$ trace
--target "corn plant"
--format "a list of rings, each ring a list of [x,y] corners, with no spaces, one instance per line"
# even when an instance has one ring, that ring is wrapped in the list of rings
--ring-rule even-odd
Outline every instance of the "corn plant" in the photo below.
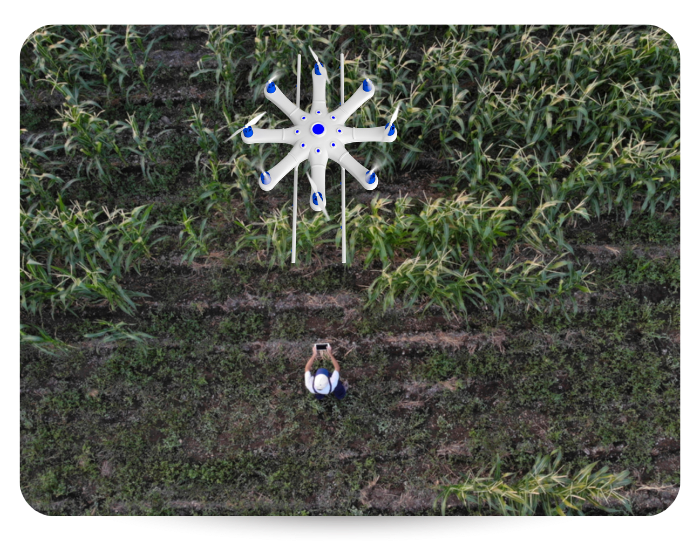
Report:
[[[257,175],[252,162],[244,155],[234,158],[229,164],[231,176],[236,179],[231,189],[237,189],[240,194],[248,219],[255,219],[259,217],[259,211],[255,204],[255,198],[258,187],[250,182],[254,182]]]
[[[518,479],[511,473],[502,473],[500,458],[487,474],[482,470],[477,473],[469,472],[462,482],[441,487],[441,512],[445,515],[448,498],[455,496],[465,507],[476,508],[479,514],[490,513],[507,516],[528,516],[537,514],[552,515],[584,515],[586,506],[599,509],[609,513],[619,513],[621,509],[610,506],[616,503],[621,505],[628,513],[632,513],[630,501],[621,491],[632,482],[628,471],[613,473],[605,466],[594,471],[597,463],[593,462],[573,473],[562,464],[562,454],[560,450],[547,455],[539,455],[530,471]]]
[[[131,63],[131,71],[135,68],[138,75],[139,80],[150,96],[152,93],[151,85],[163,63],[159,63],[147,76],[146,69],[150,53],[153,47],[163,36],[152,39],[146,43],[145,39],[159,27],[152,27],[144,37],[135,29],[133,25],[127,25],[124,40],[124,48],[128,53]],[[134,82],[127,91],[126,97],[128,102],[129,93],[135,86],[137,82]]]
[[[204,166],[203,170],[208,171],[213,179],[218,179],[218,173],[220,166],[218,153],[219,145],[219,140],[218,135],[222,129],[216,127],[212,130],[205,125],[203,112],[192,105],[193,116],[187,119],[190,129],[197,135],[197,141],[200,151],[197,155],[195,161],[198,176],[200,173],[200,163]]]
[[[238,240],[234,253],[247,247],[256,250],[264,250],[269,259],[269,265],[285,265],[291,257],[292,240],[291,215],[288,202],[279,209],[274,211],[271,215],[264,217],[243,235]],[[311,262],[318,248],[326,244],[330,244],[336,241],[335,234],[332,238],[329,234],[337,232],[340,227],[338,223],[328,222],[323,216],[311,215],[305,215],[303,211],[297,218],[297,254],[300,261]]]
[[[203,74],[214,73],[217,86],[215,97],[215,102],[217,106],[223,101],[224,105],[232,106],[238,89],[238,67],[243,58],[246,51],[243,46],[244,34],[240,27],[213,26],[207,25],[199,30],[207,33],[207,41],[204,46],[209,51],[198,62],[198,70],[191,74],[189,78],[195,78]],[[213,62],[217,64],[215,68],[207,67]]]
[[[155,338],[148,334],[130,329],[128,324],[124,322],[113,323],[101,320],[96,323],[104,328],[96,332],[85,334],[84,337],[90,339],[95,339],[99,338],[102,343],[108,343],[125,340],[134,342],[138,344],[145,344],[148,339]]]
[[[20,324],[20,344],[29,345],[41,352],[53,356],[57,356],[66,352],[73,347],[58,339],[52,337],[40,327],[30,325]],[[39,334],[29,334],[30,330]]]
[[[99,105],[91,101],[85,101],[77,104],[67,102],[56,112],[60,117],[54,120],[62,123],[62,134],[66,138],[64,149],[67,156],[78,158],[79,162],[77,169],[78,176],[82,173],[89,177],[95,176],[104,183],[112,183],[114,176],[114,167],[112,163],[115,155],[123,162],[126,162],[117,141],[117,134],[125,128],[117,122],[111,123],[100,117]]]
[[[416,257],[405,261],[397,267],[386,267],[368,288],[368,300],[366,308],[381,303],[384,311],[396,305],[397,300],[401,299],[405,308],[417,307],[424,311],[434,305],[440,307],[447,317],[459,315],[468,317],[468,304],[477,309],[490,308],[498,319],[503,315],[508,298],[539,310],[543,309],[539,297],[547,297],[547,309],[550,311],[571,301],[575,310],[576,304],[572,297],[574,291],[590,292],[586,279],[590,274],[583,270],[575,270],[572,262],[557,257],[546,263],[540,260],[514,262],[507,266],[491,268],[479,262],[473,268],[469,263],[461,264],[449,260],[449,251],[444,251],[435,257],[427,258]]]
[[[149,182],[154,183],[154,176],[158,176],[157,172],[152,167],[158,163],[158,159],[156,153],[157,148],[156,143],[159,137],[168,133],[171,130],[164,130],[160,132],[154,137],[149,136],[150,117],[144,124],[143,128],[140,129],[134,114],[130,114],[125,122],[121,121],[116,123],[120,129],[130,131],[134,146],[125,146],[125,149],[137,156],[143,175]]]
[[[132,269],[138,272],[140,261],[150,255],[150,247],[161,239],[151,240],[151,235],[160,223],[148,224],[151,206],[141,206],[128,213],[122,210],[94,210],[89,202],[82,206],[75,204],[68,209],[59,198],[53,211],[20,209],[20,294],[22,308],[34,314],[41,313],[43,306],[49,303],[52,314],[57,306],[67,309],[90,302],[106,301],[112,309],[118,308],[129,314],[134,313],[135,305],[132,298],[146,295],[124,289],[117,281]]]
[[[186,263],[191,264],[198,257],[209,253],[208,243],[213,235],[212,231],[206,232],[207,219],[203,219],[200,224],[198,230],[194,226],[194,222],[197,218],[187,215],[186,209],[183,209],[182,229],[179,234],[180,246],[186,250],[180,263]]]

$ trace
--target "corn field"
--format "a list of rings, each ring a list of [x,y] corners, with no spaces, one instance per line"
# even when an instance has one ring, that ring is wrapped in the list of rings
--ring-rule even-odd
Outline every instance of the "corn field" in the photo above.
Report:
[[[206,25],[202,26],[57,25],[39,28],[25,41],[20,54],[20,211],[21,487],[26,500],[39,512],[62,514],[430,514],[654,514],[670,506],[680,485],[680,53],[670,34],[655,26]],[[339,55],[343,54],[346,99],[369,77],[377,91],[346,123],[360,128],[384,125],[399,105],[395,143],[355,143],[348,150],[364,165],[377,171],[382,183],[370,193],[346,175],[347,264],[341,263],[341,173],[335,164],[326,170],[327,216],[307,208],[306,163],[299,165],[298,211],[294,213],[292,173],[269,193],[259,188],[258,177],[288,154],[284,144],[246,145],[235,132],[263,111],[260,128],[288,128],[287,118],[262,93],[271,78],[290,100],[296,100],[297,55],[302,54],[300,108],[312,106],[312,48],[328,69],[328,109],[341,103]],[[301,374],[313,342],[331,342],[349,391],[344,401],[307,399]],[[318,482],[312,474],[317,465],[335,474]]]

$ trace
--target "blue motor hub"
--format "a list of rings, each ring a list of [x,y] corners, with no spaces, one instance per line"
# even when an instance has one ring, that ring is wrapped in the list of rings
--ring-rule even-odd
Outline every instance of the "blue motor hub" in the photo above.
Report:
[[[392,124],[388,134],[388,136],[390,136],[394,135],[395,131],[395,127],[394,124]],[[389,125],[389,124],[388,122],[385,126],[385,130]]]
[[[314,70],[316,75],[321,76],[322,76],[322,74],[320,70],[318,62],[317,64],[316,62]],[[323,63],[321,61],[320,66],[323,67],[324,67]]]
[[[269,172],[265,171],[260,174],[260,178],[261,182],[263,185],[267,185],[271,183],[271,176]]]
[[[371,83],[368,78],[363,81],[363,89],[366,93],[367,92],[371,91],[372,87],[371,88]]]
[[[365,177],[366,183],[370,184],[371,185],[375,183],[376,181],[376,174],[373,172],[370,173],[369,169],[366,173]]]
[[[317,198],[317,194],[319,199],[323,202],[323,197],[322,193],[318,192],[319,193],[314,193],[312,197],[313,203],[318,206]]]
[[[247,138],[249,138],[253,136],[253,128],[249,126],[247,127],[245,127],[243,131],[243,135]]]
[[[267,85],[267,93],[273,94],[276,90],[276,87],[274,82],[269,82]]]

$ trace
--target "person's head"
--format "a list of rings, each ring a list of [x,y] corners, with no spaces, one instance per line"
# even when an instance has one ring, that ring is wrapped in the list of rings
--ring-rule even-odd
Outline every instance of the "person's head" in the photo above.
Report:
[[[316,391],[323,391],[326,387],[328,385],[329,381],[328,377],[324,374],[317,374],[314,379],[314,387]]]

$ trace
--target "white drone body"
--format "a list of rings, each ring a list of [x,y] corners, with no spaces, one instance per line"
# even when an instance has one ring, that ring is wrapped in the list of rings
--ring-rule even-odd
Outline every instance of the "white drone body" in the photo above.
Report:
[[[248,144],[263,143],[282,143],[292,145],[291,151],[277,165],[259,174],[258,185],[265,191],[271,191],[285,175],[295,168],[294,219],[294,229],[296,229],[296,184],[299,164],[306,160],[310,162],[310,176],[311,192],[308,205],[315,211],[325,211],[327,198],[325,182],[326,165],[330,158],[342,167],[342,203],[343,263],[345,263],[345,207],[344,182],[346,169],[368,191],[378,188],[378,179],[376,174],[363,166],[346,150],[345,145],[357,142],[393,142],[398,135],[393,124],[398,114],[398,107],[390,122],[383,127],[357,128],[345,126],[347,119],[375,94],[375,85],[367,78],[348,101],[344,101],[344,83],[343,58],[341,54],[341,105],[330,113],[327,107],[325,89],[328,79],[325,67],[312,51],[316,61],[312,74],[313,84],[313,99],[310,113],[299,108],[300,54],[298,58],[297,104],[292,103],[271,79],[265,86],[265,96],[281,110],[293,123],[293,127],[281,129],[261,129],[252,127],[262,115],[258,116],[242,129],[244,142]],[[292,260],[294,264],[296,247],[294,230]]]

